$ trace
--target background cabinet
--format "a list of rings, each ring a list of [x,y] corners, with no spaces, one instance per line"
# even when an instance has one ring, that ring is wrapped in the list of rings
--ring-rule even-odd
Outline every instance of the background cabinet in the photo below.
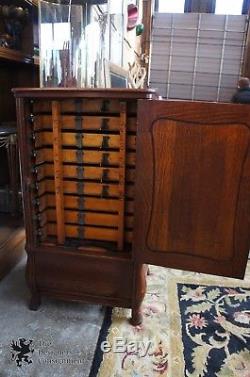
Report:
[[[1,90],[0,94],[1,108],[0,122],[12,121],[16,121],[15,110],[15,102],[11,90],[13,87],[36,86],[38,85],[38,60],[33,51],[37,52],[38,42],[37,23],[38,11],[37,7],[24,0],[15,0],[11,1],[5,0],[1,0],[0,17],[0,36],[2,36],[0,48],[0,69]],[[6,26],[17,20],[16,16],[11,17],[9,14],[13,13],[13,9],[16,9],[20,7],[27,12],[27,17],[24,21],[20,23],[20,41],[13,47],[8,47],[8,38],[5,36],[11,34],[11,26]]]
[[[0,128],[16,127],[16,112],[14,96],[10,90],[14,87],[27,87],[37,86],[39,82],[38,61],[34,54],[34,46],[37,46],[38,41],[37,26],[37,7],[26,1],[22,0],[15,0],[11,2],[3,0],[0,7],[0,101],[1,105],[0,118]],[[0,212],[10,212],[11,209],[4,191],[9,183],[9,168],[7,158],[7,154],[5,148],[0,148],[0,157],[2,162],[0,168],[0,193],[2,200],[0,201],[1,205]],[[21,9],[26,12],[25,20],[20,22],[17,26],[13,26],[19,19],[16,10]],[[16,43],[14,41],[14,34],[18,35]],[[20,26],[21,32],[17,32]]]
[[[17,199],[20,190],[19,183],[19,170],[16,145],[16,113],[15,100],[11,89],[14,87],[30,87],[39,85],[39,68],[38,59],[34,54],[34,50],[37,54],[38,41],[37,24],[38,11],[36,5],[30,1],[20,0],[2,0],[0,6],[0,101],[1,105],[0,110],[0,174],[0,279],[14,265],[21,256],[22,252],[24,237],[24,232],[22,226],[22,220],[17,212],[21,207]],[[23,12],[24,9],[28,16],[23,23],[13,25],[18,19],[18,13]],[[13,36],[16,32],[17,37],[15,42]],[[21,32],[17,33],[20,26]],[[20,6],[23,10],[19,10]]]

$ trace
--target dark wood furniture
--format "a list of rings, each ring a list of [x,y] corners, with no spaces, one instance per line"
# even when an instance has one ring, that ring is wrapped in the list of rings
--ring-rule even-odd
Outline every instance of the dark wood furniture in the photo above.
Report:
[[[37,45],[38,33],[33,31],[37,30],[37,24],[38,10],[36,6],[32,6],[31,2],[24,0],[2,0],[0,6],[0,80],[1,84],[0,99],[1,106],[0,119],[0,134],[4,137],[3,133],[9,132],[9,125],[13,124],[16,128],[16,114],[15,101],[11,92],[12,87],[35,86],[39,84],[38,80],[39,76],[37,61],[34,55],[34,46]],[[3,198],[6,196],[4,191],[7,184],[13,187],[14,177],[12,173],[16,168],[16,164],[8,152],[15,151],[12,142],[10,148],[5,151],[1,150],[0,183]],[[11,205],[7,209],[6,206],[0,206],[0,212],[11,212],[15,211],[15,204],[12,199]],[[27,16],[24,21],[19,24],[18,17],[22,12],[26,12]],[[14,141],[14,136],[11,136],[11,140]],[[8,165],[9,169],[4,168]]]
[[[0,6],[0,80],[1,84],[0,99],[1,106],[0,119],[0,134],[2,138],[7,132],[9,136],[9,125],[13,124],[16,128],[16,113],[15,100],[11,91],[12,87],[34,86],[38,86],[39,72],[36,58],[34,56],[34,45],[37,45],[38,34],[32,31],[37,30],[37,22],[38,10],[36,6],[32,6],[31,3],[24,0],[2,0]],[[10,148],[5,151],[1,150],[0,185],[2,187],[8,183],[13,187],[14,184],[12,172],[16,169],[16,164],[8,152],[14,151],[13,143],[11,143]],[[20,9],[25,10],[28,15],[21,27],[15,23],[15,14],[20,14]],[[15,34],[20,36],[16,38],[19,42],[15,46],[11,44],[8,48],[8,41],[13,39],[12,32],[15,28],[16,24],[16,30],[21,29],[20,33]],[[15,204],[12,200],[9,212],[15,211]],[[0,207],[0,212],[6,212],[6,208]],[[10,17],[10,10],[12,10],[13,17]],[[14,136],[10,136],[11,140],[14,141]],[[5,166],[9,166],[9,169],[5,169]],[[13,160],[13,164],[9,162]],[[19,9],[19,12],[14,11]]]
[[[13,216],[18,214],[19,206],[19,161],[18,156],[17,135],[17,131],[16,127],[10,124],[0,127],[0,148],[5,148],[7,152],[7,158],[9,174],[10,187],[9,194],[10,198],[9,202],[11,203],[11,213]]]
[[[249,248],[250,178],[249,132],[250,122],[250,111],[247,106],[205,103],[175,102],[148,100],[154,96],[154,91],[114,89],[108,90],[50,89],[15,89],[17,107],[27,241],[26,248],[28,254],[27,279],[32,295],[30,308],[37,309],[42,295],[69,300],[86,301],[107,305],[132,308],[132,325],[141,323],[140,307],[145,292],[147,263],[243,278]],[[139,101],[139,115],[136,109]]]
[[[15,102],[11,90],[13,87],[34,86],[38,86],[39,80],[37,59],[34,55],[34,46],[38,44],[37,22],[38,10],[36,6],[32,6],[28,1],[22,0],[12,0],[10,5],[10,0],[1,0],[1,9],[6,6],[8,8],[20,7],[26,10],[29,14],[24,24],[20,35],[21,39],[17,49],[6,47],[4,45],[0,45],[0,70],[1,90],[0,95],[1,109],[0,122],[15,121],[16,119]],[[0,11],[0,35],[6,35],[6,19]]]
[[[39,86],[39,73],[37,59],[34,55],[34,45],[38,45],[38,33],[33,31],[37,30],[37,22],[38,10],[36,6],[32,6],[31,1],[19,0],[1,0],[0,6],[0,96],[1,111],[0,112],[0,138],[7,148],[0,148],[0,214],[0,278],[4,276],[18,261],[22,253],[22,242],[24,239],[24,233],[22,221],[18,212],[18,192],[21,187],[17,187],[18,178],[17,173],[16,138],[13,129],[11,130],[9,126],[13,123],[16,128],[16,113],[15,100],[11,91],[12,87],[35,86]],[[12,42],[8,45],[11,35],[10,25],[6,25],[8,10],[10,7],[20,13],[19,6],[29,11],[29,16],[23,25],[22,31],[20,35],[20,39],[15,48]],[[16,21],[8,19],[8,22]]]

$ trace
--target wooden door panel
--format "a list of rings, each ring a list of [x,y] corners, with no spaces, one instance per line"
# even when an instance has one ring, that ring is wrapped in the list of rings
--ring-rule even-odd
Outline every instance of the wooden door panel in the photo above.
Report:
[[[155,153],[153,174],[155,178],[153,193],[153,204],[151,220],[147,242],[149,248],[153,250],[164,251],[171,249],[181,253],[184,247],[195,254],[222,259],[226,259],[232,255],[233,250],[231,250],[235,212],[237,203],[238,189],[241,177],[241,163],[248,147],[245,127],[238,125],[230,127],[225,127],[197,125],[189,135],[190,125],[182,125],[172,121],[160,120],[155,123],[152,132],[153,149]],[[237,139],[234,136],[234,127],[243,127]],[[240,158],[235,161],[235,151]],[[217,138],[215,147],[212,139]],[[163,158],[167,150],[168,158]],[[162,217],[161,213],[169,214]],[[232,180],[232,185],[226,184]],[[225,250],[222,254],[221,249]]]
[[[250,111],[244,106],[244,112],[237,106],[224,104],[160,101],[150,101],[145,115],[145,104],[141,103],[139,107],[139,126],[137,139],[135,241],[134,246],[136,257],[142,262],[238,277],[243,275],[250,243],[249,237],[250,225],[249,217],[250,205],[249,134]]]

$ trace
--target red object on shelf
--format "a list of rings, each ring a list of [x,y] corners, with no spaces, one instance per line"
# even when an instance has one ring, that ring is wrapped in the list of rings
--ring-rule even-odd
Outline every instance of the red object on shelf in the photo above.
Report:
[[[135,28],[136,25],[138,20],[138,8],[137,6],[133,4],[129,4],[128,7],[128,19],[127,30],[131,30]]]

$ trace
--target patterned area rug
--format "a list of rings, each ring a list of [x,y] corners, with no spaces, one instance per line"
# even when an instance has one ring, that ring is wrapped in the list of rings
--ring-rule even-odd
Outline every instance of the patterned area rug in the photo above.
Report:
[[[148,278],[148,289],[143,305],[144,322],[142,326],[132,327],[127,320],[130,315],[130,311],[125,309],[116,309],[107,312],[100,334],[91,371],[89,377],[152,377],[156,376],[169,377],[250,377],[250,262],[244,280],[231,279],[202,274],[174,270],[151,266]]]

